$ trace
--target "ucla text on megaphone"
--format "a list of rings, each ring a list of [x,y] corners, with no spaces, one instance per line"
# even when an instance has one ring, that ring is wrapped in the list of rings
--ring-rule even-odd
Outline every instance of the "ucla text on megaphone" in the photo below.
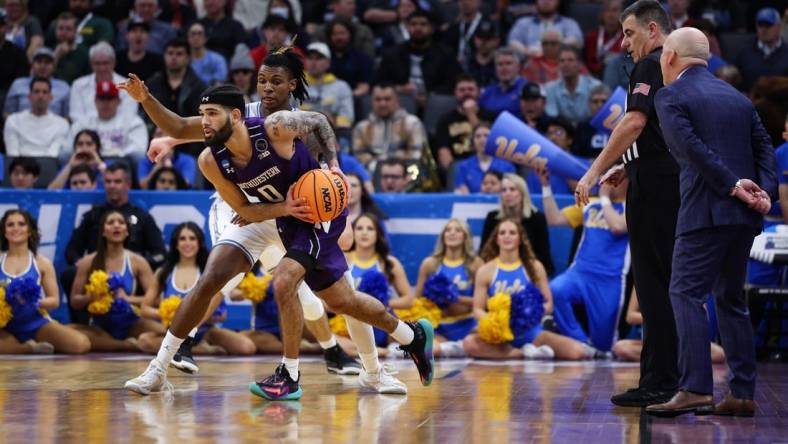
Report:
[[[556,145],[550,140],[505,110],[498,117],[493,124],[485,148],[486,153],[493,156],[535,169],[543,168],[545,167],[558,176],[570,179],[578,179],[583,176],[587,168],[582,162]]]
[[[590,121],[591,126],[602,132],[610,134],[621,119],[624,114],[626,103],[626,93],[624,89],[618,86],[604,104]]]

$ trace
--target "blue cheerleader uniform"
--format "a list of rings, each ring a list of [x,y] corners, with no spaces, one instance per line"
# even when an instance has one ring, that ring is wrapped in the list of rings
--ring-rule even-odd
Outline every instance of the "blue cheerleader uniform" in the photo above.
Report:
[[[4,329],[11,334],[21,343],[34,339],[37,331],[43,326],[52,321],[49,317],[44,315],[38,310],[33,310],[23,313],[15,314],[7,324]],[[41,274],[36,263],[34,254],[29,251],[29,263],[26,271],[16,275],[9,274],[5,268],[5,262],[7,257],[7,253],[3,253],[0,257],[0,281],[10,281],[19,278],[33,278],[37,284],[41,285]]]
[[[476,328],[477,322],[472,313],[468,313],[463,315],[443,318],[435,332],[450,341],[455,341],[462,340]],[[453,261],[444,258],[441,263],[437,271],[446,277],[457,286],[459,296],[473,297],[473,286],[467,270],[462,259]]]
[[[141,319],[138,310],[129,304],[127,309],[116,311],[112,309],[106,314],[102,315],[92,315],[90,324],[99,327],[107,332],[114,338],[119,340],[123,340],[129,337],[129,331],[136,322]],[[130,296],[135,294],[136,286],[136,280],[134,276],[129,253],[125,251],[123,269],[120,275],[122,283],[122,289]]]
[[[495,273],[488,291],[488,296],[492,297],[498,293],[502,292],[511,295],[524,288],[526,284],[531,282],[521,261],[509,264],[504,263],[496,258],[497,267]],[[543,332],[543,328],[540,323],[533,327],[523,334],[516,336],[510,344],[514,347],[521,347],[528,343],[532,343],[539,334]]]
[[[165,281],[165,288],[162,297],[162,301],[170,297],[176,296],[184,300],[195,286],[200,276],[199,271],[195,280],[190,287],[183,289],[179,288],[175,283],[175,274],[177,270],[177,265],[173,269],[173,270]],[[209,320],[199,326],[194,338],[194,343],[199,343],[210,329],[217,326]],[[227,310],[227,305],[223,299],[214,312],[212,317],[222,316]]]
[[[356,253],[351,253],[348,263],[350,272],[353,279],[354,287],[357,290],[363,277],[368,271],[375,271],[385,274],[383,268],[377,255],[372,259],[367,261],[363,261],[357,258]],[[388,344],[388,333],[377,328],[373,328],[376,345],[379,347],[386,347]],[[390,299],[397,296],[396,292],[390,284],[388,287],[388,294]]]

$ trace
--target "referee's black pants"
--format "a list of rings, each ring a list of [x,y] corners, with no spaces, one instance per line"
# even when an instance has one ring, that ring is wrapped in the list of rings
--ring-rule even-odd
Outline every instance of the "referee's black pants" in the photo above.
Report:
[[[635,286],[643,320],[643,345],[641,359],[639,387],[654,390],[675,390],[678,385],[677,346],[678,340],[669,291],[677,215],[680,203],[678,173],[678,168],[672,160],[664,162],[649,162],[649,160],[640,159],[627,165],[628,187],[626,205],[626,217],[630,243],[631,261]],[[648,161],[648,166],[638,165]]]

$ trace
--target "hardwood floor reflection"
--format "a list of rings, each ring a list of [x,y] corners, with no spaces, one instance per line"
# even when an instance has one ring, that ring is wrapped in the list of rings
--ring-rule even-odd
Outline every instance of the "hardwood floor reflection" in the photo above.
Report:
[[[687,442],[771,441],[783,439],[788,426],[788,385],[784,365],[761,365],[757,399],[760,407],[755,419],[684,416],[673,420],[642,418],[639,409],[614,408],[609,402],[609,394],[633,386],[638,374],[636,366],[611,363],[495,363],[458,360],[439,362],[438,375],[431,387],[421,387],[410,361],[387,361],[411,390],[408,396],[384,396],[359,392],[355,378],[327,375],[323,362],[312,359],[302,363],[302,384],[305,394],[300,402],[266,402],[249,394],[247,383],[273,371],[275,358],[200,358],[201,375],[189,376],[170,370],[174,392],[142,398],[121,389],[125,380],[142,372],[149,358],[140,356],[91,355],[79,358],[27,358],[0,356],[0,442],[78,442],[126,442],[197,443],[202,442],[451,443],[468,442],[490,444],[506,442],[561,443],[586,444],[590,443]],[[717,367],[717,380],[724,380],[725,367]]]

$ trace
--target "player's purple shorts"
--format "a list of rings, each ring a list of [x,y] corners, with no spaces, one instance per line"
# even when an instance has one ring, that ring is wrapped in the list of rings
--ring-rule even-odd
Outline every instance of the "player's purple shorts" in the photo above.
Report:
[[[323,228],[323,224],[314,225],[289,217],[276,219],[277,228],[283,244],[287,252],[286,256],[300,263],[306,270],[305,282],[312,290],[316,292],[326,289],[341,279],[348,268],[347,261],[338,244],[339,237],[344,230],[348,212],[346,208],[340,216],[331,221],[327,233]]]

